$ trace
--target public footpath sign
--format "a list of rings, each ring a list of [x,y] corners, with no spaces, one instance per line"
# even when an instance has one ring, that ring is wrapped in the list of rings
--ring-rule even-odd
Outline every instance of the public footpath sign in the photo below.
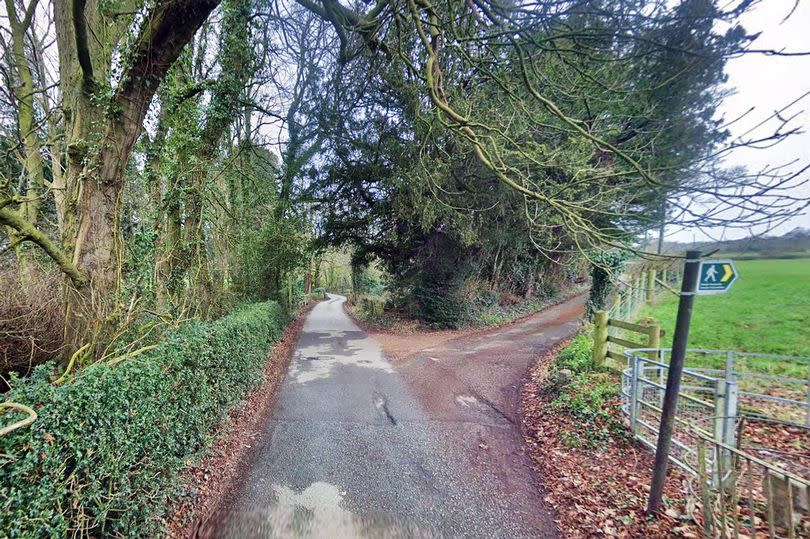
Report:
[[[698,295],[704,295],[719,294],[727,292],[738,276],[735,266],[731,260],[703,260],[700,265],[698,284],[696,291]]]

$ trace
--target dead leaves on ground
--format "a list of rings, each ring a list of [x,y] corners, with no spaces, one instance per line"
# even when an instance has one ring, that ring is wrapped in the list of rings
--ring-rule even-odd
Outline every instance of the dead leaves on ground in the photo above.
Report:
[[[630,440],[612,440],[595,448],[573,447],[568,443],[566,433],[581,428],[571,417],[551,410],[549,406],[550,396],[541,391],[545,377],[546,365],[554,355],[550,355],[538,362],[524,388],[522,402],[525,440],[531,454],[538,479],[545,492],[544,500],[556,515],[556,521],[564,537],[643,537],[647,538],[682,537],[700,537],[700,531],[693,519],[685,514],[687,510],[683,483],[686,479],[678,469],[671,470],[665,494],[670,501],[666,511],[653,518],[647,517],[645,511],[652,466],[652,453]],[[619,400],[615,399],[607,403],[610,413],[620,415]]]

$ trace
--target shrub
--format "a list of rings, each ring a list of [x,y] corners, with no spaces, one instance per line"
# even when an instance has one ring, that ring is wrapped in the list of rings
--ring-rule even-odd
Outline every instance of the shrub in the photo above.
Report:
[[[0,528],[8,537],[131,536],[154,535],[160,528],[164,503],[183,464],[206,446],[216,424],[261,378],[269,347],[281,335],[286,321],[280,306],[274,302],[249,305],[213,323],[189,322],[170,335],[156,349],[113,366],[98,363],[80,371],[69,382],[55,387],[51,382],[54,364],[39,365],[29,379],[12,378],[8,399],[35,407],[39,417],[32,425],[0,438]]]
[[[568,369],[574,373],[581,373],[591,371],[596,367],[593,360],[593,341],[586,333],[580,333],[565,347],[560,351],[552,366],[554,370]]]
[[[551,412],[564,414],[574,419],[575,428],[564,430],[565,440],[569,445],[579,447],[591,447],[625,435],[622,420],[618,411],[619,385],[611,373],[597,367],[593,361],[593,342],[585,331],[573,338],[570,343],[561,350],[551,365],[548,389],[554,396],[550,404]]]
[[[415,284],[412,291],[412,296],[418,306],[417,317],[431,327],[439,329],[456,329],[460,327],[467,314],[468,304],[463,293],[463,280],[446,283],[428,282]]]
[[[17,271],[0,269],[0,341],[0,392],[6,389],[4,379],[12,371],[28,375],[32,367],[46,362],[58,354],[63,345],[64,325],[64,314],[62,310],[60,290],[62,274],[35,270],[30,275],[26,286],[21,286]]]
[[[621,416],[616,413],[618,409],[619,386],[604,373],[578,374],[565,390],[560,393],[550,404],[552,411],[565,414],[574,419],[576,428],[566,430],[566,439],[570,446],[593,447],[616,438],[626,436]]]
[[[624,269],[625,263],[628,257],[628,253],[624,251],[594,252],[591,257],[594,263],[591,269],[589,298],[586,307],[586,318],[590,319],[596,311],[604,309],[609,295],[613,289],[615,281]]]

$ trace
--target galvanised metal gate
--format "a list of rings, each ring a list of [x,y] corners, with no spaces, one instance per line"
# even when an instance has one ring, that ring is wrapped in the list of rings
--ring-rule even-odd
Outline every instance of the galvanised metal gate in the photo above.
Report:
[[[794,537],[810,532],[810,459],[803,460],[796,456],[810,451],[810,359],[722,350],[688,350],[686,364],[699,363],[705,368],[684,368],[670,455],[671,461],[692,475],[697,482],[693,494],[701,500],[705,530],[708,536],[734,536],[742,531],[774,537]],[[622,408],[637,439],[652,449],[656,447],[661,411],[669,369],[667,349],[637,349],[624,352],[628,363],[622,374]],[[797,434],[798,453],[792,454],[766,447],[757,448],[748,441],[741,447],[746,422],[792,428]]]
[[[684,369],[676,421],[681,428],[676,428],[674,445],[679,449],[673,453],[688,471],[696,472],[696,444],[687,427],[695,425],[711,433],[717,441],[733,446],[736,442],[735,431],[739,418],[745,417],[806,427],[810,427],[810,358],[748,353],[725,350],[708,350],[690,349],[687,353],[686,368]],[[642,442],[654,448],[669,367],[668,362],[669,349],[637,349],[625,351],[627,364],[622,374],[622,404],[631,428]],[[697,358],[708,367],[690,368]]]

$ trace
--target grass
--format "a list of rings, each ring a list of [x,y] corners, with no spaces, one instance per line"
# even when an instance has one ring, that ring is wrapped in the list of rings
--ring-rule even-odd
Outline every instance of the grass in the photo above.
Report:
[[[689,340],[689,348],[713,349],[731,349],[740,351],[795,356],[810,357],[810,259],[751,260],[735,262],[739,276],[728,293],[712,296],[698,296],[695,301]],[[658,319],[666,333],[662,345],[670,346],[679,298],[668,294],[665,299],[644,309],[640,316]]]

